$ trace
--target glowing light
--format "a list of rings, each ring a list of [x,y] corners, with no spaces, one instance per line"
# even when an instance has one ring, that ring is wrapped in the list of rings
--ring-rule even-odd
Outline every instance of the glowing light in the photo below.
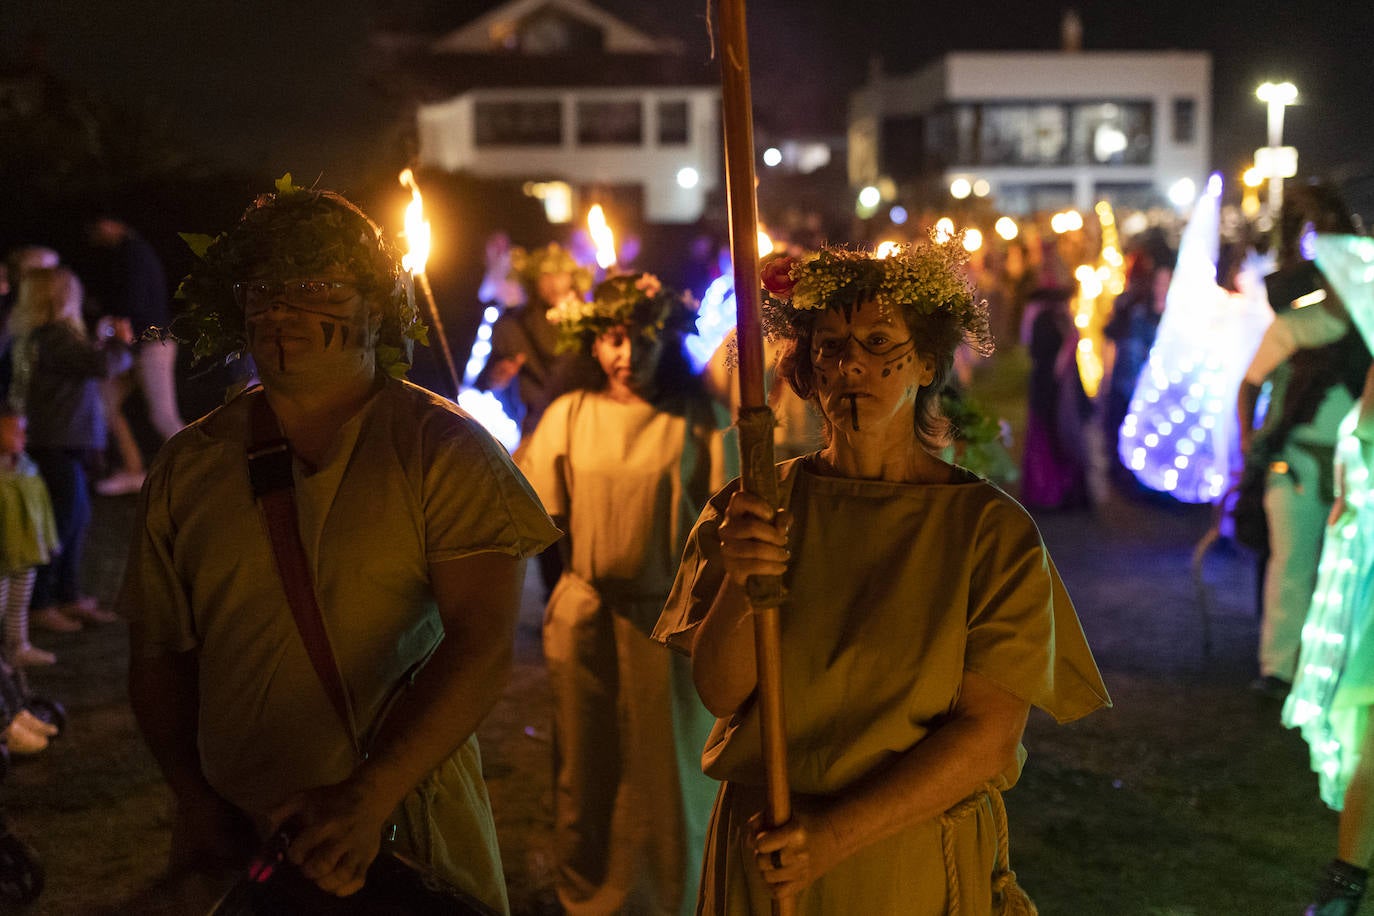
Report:
[[[970,228],[965,230],[963,245],[966,250],[972,253],[977,251],[983,246],[983,235],[981,231],[975,228]]]
[[[1014,219],[1004,216],[996,221],[994,228],[998,235],[1005,240],[1010,241],[1016,238],[1019,233],[1019,227]]]
[[[403,237],[407,243],[407,251],[402,257],[402,267],[414,277],[424,273],[430,251],[432,236],[430,223],[423,216],[423,200],[412,170],[408,168],[400,172],[399,179],[402,186],[408,188],[411,193],[411,200],[405,209]]]
[[[1095,299],[1103,292],[1103,285],[1096,271],[1088,265],[1080,265],[1075,271],[1075,277],[1080,285],[1080,295],[1087,299]]]
[[[1265,177],[1263,173],[1256,166],[1252,166],[1244,170],[1242,177],[1242,181],[1245,187],[1250,188],[1257,188],[1262,185]]]
[[[690,189],[695,188],[699,184],[700,178],[699,172],[693,167],[687,166],[682,168],[677,172],[676,177],[677,184],[684,189]]]
[[[878,188],[870,185],[861,189],[858,195],[858,203],[861,207],[872,210],[877,208],[881,201],[881,193]]]
[[[935,230],[935,242],[942,243],[948,242],[954,236],[955,230],[953,220],[947,217],[943,217],[936,221]]]
[[[885,259],[899,252],[902,245],[898,242],[890,240],[886,240],[879,243],[875,250],[874,255],[876,259]]]
[[[1182,208],[1188,206],[1196,199],[1197,191],[1195,182],[1189,178],[1183,178],[1176,181],[1168,190],[1168,199],[1177,207]]]
[[[889,218],[894,225],[903,225],[909,220],[909,214],[907,210],[900,205],[894,205],[889,211]]]
[[[480,392],[472,388],[467,388],[459,393],[458,404],[485,428],[510,451],[514,451],[519,442],[520,436],[518,424],[506,415],[501,405],[492,392]]]
[[[770,147],[765,149],[762,155],[762,160],[765,166],[771,167],[775,167],[781,164],[783,156],[780,150],[775,147]]]
[[[613,232],[606,220],[603,209],[600,204],[595,204],[590,208],[587,218],[588,230],[596,249],[596,260],[601,270],[607,270],[617,264],[617,257]]]
[[[951,182],[949,190],[952,197],[962,200],[968,197],[972,191],[972,186],[968,179],[961,177],[955,179]]]
[[[1298,92],[1294,84],[1286,81],[1277,84],[1266,81],[1257,88],[1256,95],[1259,100],[1269,104],[1290,105],[1296,103]]]
[[[1084,224],[1081,214],[1075,210],[1068,210],[1053,214],[1051,218],[1051,227],[1054,232],[1061,234],[1082,229]]]
[[[489,306],[484,309],[483,316],[483,321],[487,323],[494,323],[497,319],[499,317],[500,311],[496,306]]]
[[[760,227],[757,234],[758,253],[760,257],[772,253],[774,249],[774,244],[772,239],[768,233]]]
[[[727,271],[712,281],[703,294],[696,322],[696,333],[687,336],[683,342],[694,368],[699,372],[703,369],[716,349],[735,326],[736,310],[732,271]]]
[[[525,194],[541,201],[545,211],[546,218],[553,224],[564,224],[572,221],[573,215],[572,188],[568,183],[560,181],[551,181],[547,182],[527,182],[523,189]]]
[[[1127,421],[1121,425],[1120,455],[1148,488],[1167,491],[1186,503],[1214,501],[1240,461],[1234,404],[1240,380],[1273,313],[1268,307],[1261,277],[1271,269],[1254,259],[1242,266],[1241,294],[1231,294],[1216,285],[1215,274],[1220,222],[1220,183],[1208,181],[1206,197],[1199,201],[1183,234],[1157,337],[1132,399]],[[1133,459],[1142,447],[1147,455],[1139,469]]]
[[[988,196],[991,191],[991,184],[985,179],[977,179],[972,186],[973,195],[980,198]]]

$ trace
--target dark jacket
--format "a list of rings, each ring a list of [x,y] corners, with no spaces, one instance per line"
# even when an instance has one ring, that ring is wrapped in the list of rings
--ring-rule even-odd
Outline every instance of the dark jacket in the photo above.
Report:
[[[30,367],[25,392],[10,391],[21,399],[27,422],[28,443],[31,448],[57,448],[104,451],[107,431],[99,381],[125,371],[132,365],[129,347],[116,340],[100,345],[93,344],[65,323],[53,322],[36,329],[23,340],[13,341],[16,348],[23,347]]]

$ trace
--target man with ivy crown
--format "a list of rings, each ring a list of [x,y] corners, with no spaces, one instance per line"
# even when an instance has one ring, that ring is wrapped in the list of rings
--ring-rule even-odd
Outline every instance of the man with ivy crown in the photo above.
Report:
[[[475,732],[506,683],[525,559],[549,545],[559,534],[502,447],[452,403],[402,380],[412,345],[425,331],[402,285],[394,250],[364,213],[336,193],[296,187],[287,175],[218,238],[187,236],[200,259],[179,290],[184,306],[172,329],[203,358],[250,357],[263,386],[241,393],[167,442],[148,475],[119,605],[131,624],[130,698],[138,723],[175,796],[172,869],[233,869],[285,824],[296,831],[288,856],[321,890],[343,896],[359,890],[383,840],[500,913],[509,908]],[[286,445],[276,484],[289,492],[303,560],[325,637],[312,640],[282,582],[292,570],[265,525],[263,486],[250,482],[250,454],[266,454],[264,428]],[[321,644],[336,673],[319,664]]]

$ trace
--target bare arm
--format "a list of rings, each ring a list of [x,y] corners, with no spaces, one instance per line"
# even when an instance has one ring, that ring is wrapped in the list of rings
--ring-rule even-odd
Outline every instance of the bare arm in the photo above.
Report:
[[[295,816],[303,825],[290,850],[290,858],[324,890],[343,896],[361,888],[367,869],[379,850],[381,832],[387,818],[410,790],[468,740],[502,694],[511,669],[514,629],[526,561],[502,554],[484,553],[431,565],[431,583],[445,630],[443,642],[384,724],[367,761],[342,783],[298,793],[271,813],[274,828]]]
[[[193,651],[152,657],[131,657],[128,684],[131,707],[144,738],[176,799],[171,864],[173,868],[217,861],[231,861],[250,850],[255,839],[249,820],[211,789],[203,774],[198,754],[198,659]]]
[[[1013,765],[1030,706],[982,674],[964,671],[959,697],[949,718],[883,770],[865,778],[840,795],[827,799],[797,799],[793,818],[779,829],[755,831],[756,863],[775,896],[796,895],[837,864],[866,847],[910,826],[935,818],[974,793]],[[782,867],[776,867],[771,853],[778,850]]]

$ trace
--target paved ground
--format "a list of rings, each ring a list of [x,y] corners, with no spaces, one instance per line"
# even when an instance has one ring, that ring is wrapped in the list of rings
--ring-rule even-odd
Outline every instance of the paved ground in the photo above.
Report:
[[[1044,914],[1297,914],[1312,876],[1331,853],[1336,818],[1319,804],[1300,738],[1278,727],[1276,706],[1253,697],[1245,686],[1254,673],[1253,576],[1248,558],[1221,547],[1209,554],[1204,571],[1211,599],[1212,657],[1202,655],[1203,622],[1189,569],[1192,546],[1209,526],[1207,509],[1134,502],[1114,497],[1095,512],[1040,516],[1039,522],[1078,607],[1117,706],[1065,728],[1034,712],[1025,742],[1031,755],[1022,782],[1009,796],[1013,865]],[[68,636],[39,636],[40,644],[59,652],[60,665],[34,676],[35,688],[68,704],[70,732],[42,756],[16,764],[0,791],[16,831],[36,847],[48,870],[48,890],[29,913],[87,913],[119,903],[156,876],[168,844],[167,794],[136,734],[124,695],[125,629],[117,624]],[[540,607],[531,599],[522,616],[516,670],[506,696],[480,732],[514,906],[518,913],[550,913],[548,690],[537,644]],[[103,598],[116,588],[133,499],[99,499],[88,585]]]

